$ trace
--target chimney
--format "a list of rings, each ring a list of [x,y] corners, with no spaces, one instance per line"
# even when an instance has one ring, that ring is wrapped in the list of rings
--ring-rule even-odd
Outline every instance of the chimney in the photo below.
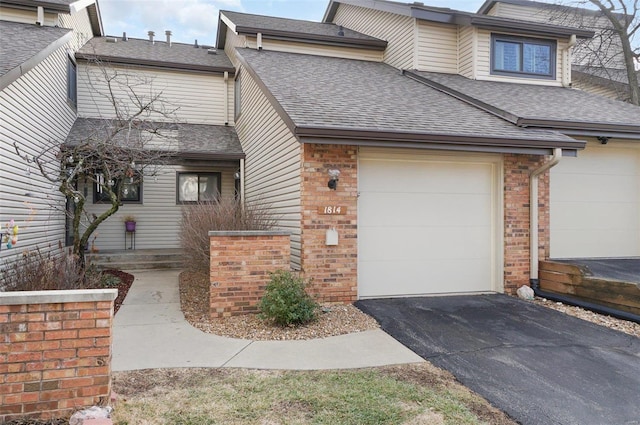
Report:
[[[148,31],[149,41],[153,44],[155,44],[154,39],[155,34],[154,31]]]
[[[128,38],[126,32],[123,32],[122,39],[122,41],[128,41]]]
[[[196,38],[195,41],[194,47],[196,48],[200,47],[198,45],[198,41]]]
[[[171,46],[171,39],[172,31],[170,30],[166,30],[165,33],[166,37],[166,41],[169,47]]]

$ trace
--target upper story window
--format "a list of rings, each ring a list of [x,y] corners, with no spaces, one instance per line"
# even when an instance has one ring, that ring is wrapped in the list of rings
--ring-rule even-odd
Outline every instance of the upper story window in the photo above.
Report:
[[[235,119],[236,117],[237,119],[241,112],[241,82],[239,74],[235,80],[234,87],[234,111]]]
[[[552,40],[521,38],[521,37],[494,35],[492,37],[492,50],[491,73],[498,75],[510,75],[523,77],[555,79],[556,47],[556,41]]]
[[[68,102],[73,108],[77,108],[77,65],[71,53],[68,55],[67,78],[67,98]]]

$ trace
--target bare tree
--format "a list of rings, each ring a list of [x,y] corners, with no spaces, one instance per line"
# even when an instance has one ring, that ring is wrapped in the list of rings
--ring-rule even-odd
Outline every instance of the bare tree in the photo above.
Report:
[[[157,174],[160,167],[172,157],[177,147],[177,125],[174,118],[175,109],[162,100],[162,92],[154,89],[153,80],[139,73],[129,72],[125,69],[110,66],[97,60],[91,60],[86,67],[91,95],[103,117],[88,119],[79,119],[75,124],[82,126],[73,133],[78,137],[52,141],[37,155],[23,154],[19,145],[14,145],[17,152],[25,161],[35,164],[40,173],[62,193],[68,202],[64,213],[69,215],[73,237],[73,252],[84,265],[84,250],[93,234],[101,223],[118,211],[127,192],[146,179]],[[85,188],[92,185],[108,208],[98,214],[87,211],[87,192]]]
[[[596,34],[591,40],[579,40],[574,50],[574,58],[573,62],[580,74],[601,84],[605,81],[610,88],[619,92],[620,97],[636,105],[640,105],[639,73],[636,69],[640,59],[640,0],[578,0],[565,3],[546,6],[539,16],[546,16],[548,21],[555,24],[593,30]]]

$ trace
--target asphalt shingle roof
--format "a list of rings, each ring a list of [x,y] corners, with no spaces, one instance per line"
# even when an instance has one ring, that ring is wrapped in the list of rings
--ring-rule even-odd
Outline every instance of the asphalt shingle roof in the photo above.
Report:
[[[11,22],[7,21],[0,21],[0,34],[2,38],[0,46],[0,77],[13,69],[20,66],[71,31],[68,29]]]
[[[509,119],[548,120],[564,122],[629,126],[640,126],[640,107],[623,102],[610,99],[580,90],[560,87],[472,80],[459,75],[412,71],[413,73],[438,84],[450,93],[460,93],[469,97],[474,101],[483,103],[499,110],[500,114]]]
[[[574,142],[571,138],[552,131],[523,129],[493,115],[402,75],[400,71],[388,65],[381,63],[307,55],[246,49],[237,49],[241,57],[259,77],[262,82],[288,115],[297,127],[324,128],[381,132],[403,132],[415,134],[458,136],[473,138],[493,138],[516,141],[541,141]]]
[[[335,24],[266,16],[249,14],[229,11],[220,11],[236,25],[236,32],[255,31],[260,31],[266,33],[270,32],[297,34],[307,38],[321,37],[339,42],[351,41],[352,42],[366,42],[386,45],[386,42],[377,38],[369,36],[347,28],[342,28],[344,35],[338,35],[340,27]]]
[[[244,154],[241,145],[234,127],[213,125],[175,123],[150,123],[156,128],[166,130],[171,140],[167,140],[166,146],[177,151],[182,156],[209,158],[243,158]],[[91,118],[77,118],[65,142],[68,146],[74,146],[88,140],[102,140],[110,134],[109,129],[112,124],[110,120]],[[116,141],[124,141],[124,137],[116,137]]]
[[[172,43],[170,47],[165,41],[156,40],[153,44],[147,39],[134,39],[130,38],[126,41],[116,37],[95,37],[86,43],[77,53],[77,57],[89,59],[95,57],[114,62],[120,62],[136,64],[143,64],[172,67],[184,69],[190,69],[218,71],[223,70],[234,72],[234,67],[225,53],[219,49],[214,55],[208,51],[211,47],[204,46],[194,47],[194,44]]]

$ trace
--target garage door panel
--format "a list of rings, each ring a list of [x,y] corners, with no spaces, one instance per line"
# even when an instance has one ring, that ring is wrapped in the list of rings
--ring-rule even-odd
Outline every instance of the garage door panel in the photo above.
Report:
[[[364,273],[359,275],[359,280],[369,283],[360,289],[359,297],[364,298],[381,297],[393,295],[404,296],[411,296],[435,294],[469,292],[482,292],[487,291],[487,282],[491,280],[491,276],[484,266],[485,260],[432,260],[407,261],[389,263],[378,261],[363,264]],[[420,280],[416,281],[416,276],[423,276]],[[477,270],[485,270],[479,274]]]
[[[491,227],[424,227],[385,228],[373,229],[361,228],[360,232],[362,240],[360,255],[369,260],[378,261],[393,261],[429,259],[439,260],[446,259],[481,259],[490,260],[491,236]]]
[[[615,147],[611,143],[605,146],[590,141],[585,150],[578,153],[578,158],[564,158],[558,165],[551,169],[550,188],[550,224],[551,258],[636,256],[640,255],[640,149],[629,147]]]
[[[638,229],[640,212],[637,203],[619,202],[600,202],[596,203],[582,202],[556,202],[557,209],[554,217],[555,229],[560,230],[578,230],[588,232],[592,230],[618,230],[633,231]],[[584,225],[588,222],[588,228]]]
[[[485,292],[494,289],[496,253],[495,229],[498,209],[494,205],[498,183],[497,165],[500,161],[499,156],[484,156],[482,161],[471,155],[457,154],[455,158],[420,152],[383,155],[373,158],[368,152],[360,158],[358,176],[358,293],[360,298],[419,295],[464,292]]]
[[[435,222],[443,226],[457,225],[461,223],[472,226],[486,224],[486,217],[491,211],[491,205],[487,195],[477,194],[436,194],[414,193],[409,196],[407,192],[399,193],[378,193],[361,194],[360,205],[361,225],[365,226],[372,222],[379,226],[415,226]],[[474,210],[475,214],[470,215],[469,210]],[[397,213],[402,210],[402,214]]]
[[[552,201],[560,202],[567,201],[579,201],[592,203],[605,202],[628,202],[637,203],[638,196],[639,182],[637,178],[633,175],[612,175],[566,174],[562,175],[554,174],[557,184],[563,186],[556,186],[558,190],[552,191]]]
[[[410,162],[404,161],[374,160],[368,159],[363,161],[361,167],[359,188],[360,192],[374,192],[392,193],[397,192],[420,193],[490,193],[491,187],[487,182],[491,175],[491,169],[479,164],[426,161],[418,161]],[[385,172],[381,173],[377,171],[377,167],[384,167]],[[446,174],[445,180],[441,177]],[[419,186],[416,182],[420,182]]]
[[[556,253],[566,252],[571,254],[565,256],[558,254],[553,254],[557,258],[577,258],[600,257],[629,257],[631,252],[640,252],[640,240],[637,238],[629,238],[629,231],[625,229],[590,230],[588,233],[583,229],[564,229],[556,231],[552,240],[552,245]],[[606,252],[602,252],[602,246],[607,247]],[[594,255],[594,253],[600,253],[600,255]]]

